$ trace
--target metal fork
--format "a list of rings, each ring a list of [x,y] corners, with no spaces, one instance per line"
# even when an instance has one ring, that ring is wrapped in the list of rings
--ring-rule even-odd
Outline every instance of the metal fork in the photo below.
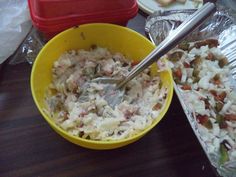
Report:
[[[172,49],[191,32],[195,29],[207,19],[216,9],[215,4],[213,3],[207,3],[199,9],[188,18],[163,41],[146,57],[139,64],[134,67],[126,77],[124,80],[119,80],[111,78],[97,78],[91,81],[93,82],[97,82],[108,83],[107,88],[103,89],[105,90],[104,98],[108,103],[113,108],[123,100],[124,91],[123,89],[126,84],[135,77],[157,60],[168,52]],[[86,98],[84,95],[86,95],[86,90],[83,94],[83,92],[81,98]],[[112,95],[114,96],[109,96]]]

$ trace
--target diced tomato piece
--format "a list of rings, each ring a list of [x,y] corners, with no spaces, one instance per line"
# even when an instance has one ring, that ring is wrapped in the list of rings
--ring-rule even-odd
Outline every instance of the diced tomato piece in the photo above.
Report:
[[[182,87],[181,85],[181,89],[184,90],[191,90],[191,86],[186,84],[185,83]]]
[[[197,121],[201,124],[203,124],[207,122],[208,120],[209,119],[207,115],[197,115]]]
[[[162,106],[162,104],[160,103],[156,103],[158,104],[154,105],[153,110],[160,110]]]
[[[210,92],[215,98],[217,95],[217,91],[213,90],[210,90]]]
[[[213,127],[211,121],[210,121],[208,116],[206,115],[197,115],[197,121],[202,125],[209,129],[212,129]]]
[[[132,68],[133,67],[139,63],[139,61],[133,61],[131,64]]]
[[[229,120],[236,121],[236,115],[234,114],[226,114],[224,118],[227,120]]]
[[[186,68],[190,68],[190,64],[186,62],[184,62],[184,67]]]
[[[222,92],[218,95],[219,101],[222,101],[223,102],[227,94],[226,92]]]
[[[224,93],[224,91],[219,94],[216,94],[218,93],[214,90],[210,90],[210,93],[214,96],[215,100],[223,102],[227,94],[225,91]]]
[[[228,126],[228,124],[224,121],[223,121],[219,123],[219,127],[222,129],[226,129]]]
[[[182,72],[180,68],[178,68],[173,72],[174,76],[176,76],[180,81],[182,77]]]

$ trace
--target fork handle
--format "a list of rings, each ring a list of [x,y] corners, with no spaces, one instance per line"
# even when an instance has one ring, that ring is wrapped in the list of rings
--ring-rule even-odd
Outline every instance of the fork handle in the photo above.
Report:
[[[177,28],[170,34],[166,37],[166,39],[161,42],[150,54],[131,70],[124,80],[121,81],[117,86],[117,88],[121,88],[129,81],[135,77],[145,69],[149,67],[152,63],[156,61],[172,49],[191,32],[204,22],[204,20],[208,17],[214,12],[215,12],[216,8],[215,4],[209,2],[205,4],[190,16]]]

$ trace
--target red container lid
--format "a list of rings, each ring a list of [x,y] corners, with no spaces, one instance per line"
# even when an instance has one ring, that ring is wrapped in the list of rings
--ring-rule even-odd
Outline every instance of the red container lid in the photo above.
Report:
[[[138,10],[138,6],[135,0],[110,0],[112,1],[104,0],[28,0],[29,7],[32,20],[36,25],[43,26],[53,27],[55,24],[58,28],[59,26],[64,27],[63,23],[72,24],[76,23],[77,25],[86,23],[95,22],[108,22],[112,23],[113,22],[122,21],[126,20],[127,21],[132,18],[136,15]]]
[[[122,25],[126,25],[129,19],[133,18],[137,14],[138,10],[138,6],[136,0],[28,0],[29,9],[33,25],[40,31],[43,33],[46,39],[50,39],[58,33],[64,30],[77,25],[88,23],[102,22],[105,23],[112,23]]]

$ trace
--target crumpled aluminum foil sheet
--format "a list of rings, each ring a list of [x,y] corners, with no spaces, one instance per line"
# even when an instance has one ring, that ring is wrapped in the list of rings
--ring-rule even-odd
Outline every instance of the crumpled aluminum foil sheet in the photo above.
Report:
[[[9,63],[9,64],[13,65],[18,64],[25,62],[27,62],[32,65],[37,56],[40,51],[45,44],[46,43],[45,41],[38,31],[33,27],[31,29],[16,51],[15,52],[11,57]]]
[[[230,14],[229,10],[222,7],[218,7],[218,11],[206,20],[203,25],[198,28],[192,33],[187,36],[184,40],[191,42],[209,38],[214,38],[219,40],[219,47],[223,54],[228,58],[229,64],[231,68],[232,77],[231,79],[236,91],[236,26],[235,20]],[[157,45],[163,40],[190,15],[197,10],[195,9],[185,10],[159,11],[153,14],[147,18],[145,29],[146,32],[152,42]],[[175,84],[175,91],[179,99],[184,111],[193,130],[204,150],[212,165],[221,176],[228,177],[236,177],[236,161],[230,161],[220,166],[217,162],[219,158],[219,153],[210,153],[208,146],[204,142],[199,132],[197,122],[193,115],[192,111],[188,108],[179,90]]]
[[[190,9],[188,10],[184,10],[162,11],[156,12],[147,18],[146,27],[145,25],[145,30],[149,35],[150,39],[156,44],[158,44],[165,39],[166,36],[170,33],[177,27],[191,14],[197,10],[193,9]],[[189,41],[203,40],[201,39],[212,38],[218,38],[218,37],[223,31],[227,29],[232,25],[234,24],[235,20],[225,11],[217,11],[213,16],[197,29],[190,35],[185,39]]]

